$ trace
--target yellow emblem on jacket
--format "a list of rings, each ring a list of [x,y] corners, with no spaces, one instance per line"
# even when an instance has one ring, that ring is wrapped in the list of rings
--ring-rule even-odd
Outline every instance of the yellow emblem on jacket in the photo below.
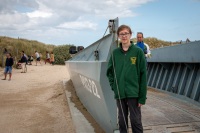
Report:
[[[136,59],[138,58],[135,57],[131,57],[130,60],[131,58],[131,63],[134,64],[136,63]]]

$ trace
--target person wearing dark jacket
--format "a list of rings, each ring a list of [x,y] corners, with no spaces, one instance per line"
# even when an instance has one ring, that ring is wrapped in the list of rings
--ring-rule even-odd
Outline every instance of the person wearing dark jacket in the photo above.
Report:
[[[130,27],[125,25],[122,25],[118,28],[117,33],[119,40],[120,38],[121,44],[120,42],[120,47],[114,50],[111,55],[108,65],[107,72],[107,77],[108,77],[111,88],[114,92],[115,98],[117,102],[118,111],[119,127],[120,133],[127,133],[128,131],[128,115],[130,112],[130,119],[132,130],[133,133],[143,133],[143,130],[141,118],[141,106],[145,104],[146,100],[147,89],[146,72],[146,68],[145,57],[143,51],[138,47],[133,44],[130,40],[132,33]]]
[[[5,75],[4,79],[1,80],[6,80],[7,74],[9,74],[9,82],[11,79],[12,73],[13,59],[10,53],[7,53],[6,56],[7,56],[5,64],[4,77]]]
[[[25,73],[25,66],[27,62],[27,59],[24,53],[22,52],[21,60],[20,61],[22,68],[22,72],[20,73]]]

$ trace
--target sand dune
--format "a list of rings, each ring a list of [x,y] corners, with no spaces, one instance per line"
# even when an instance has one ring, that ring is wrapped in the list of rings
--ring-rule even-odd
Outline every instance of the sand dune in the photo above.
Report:
[[[65,66],[59,66],[55,65],[53,66],[49,65],[28,66],[28,73],[21,73],[21,70],[17,69],[13,69],[13,76],[11,81],[5,80],[7,81],[0,80],[0,132],[3,133],[74,133],[73,124],[71,117],[64,92],[62,82],[64,80],[70,80]],[[0,78],[3,78],[3,69],[0,69]]]

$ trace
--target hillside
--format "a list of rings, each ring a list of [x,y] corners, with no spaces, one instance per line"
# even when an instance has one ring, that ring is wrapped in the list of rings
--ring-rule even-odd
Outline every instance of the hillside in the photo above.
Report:
[[[46,50],[47,51],[51,51],[53,50],[55,46],[53,45],[47,45],[43,43],[36,41],[32,40],[20,39],[22,38],[17,39],[8,37],[4,37],[0,36],[0,57],[2,57],[3,52],[5,48],[6,48],[8,52],[10,52],[13,56],[14,57],[18,60],[20,59],[21,55],[21,51],[23,50],[28,55],[34,55],[35,51],[37,51],[41,53],[43,54],[41,55],[45,55]],[[0,66],[1,64],[1,62],[2,58],[0,61]]]
[[[37,51],[42,54],[42,59],[45,59],[46,55],[46,51],[50,51],[49,52],[53,51],[55,55],[55,64],[64,64],[64,60],[66,60],[70,58],[69,53],[65,51],[68,51],[71,45],[62,45],[58,46],[52,45],[48,45],[34,40],[30,40],[18,38],[19,39],[13,38],[0,36],[0,66],[2,66],[2,56],[5,48],[6,48],[8,52],[12,54],[13,58],[17,61],[21,58],[21,52],[22,50],[25,51],[26,55],[32,55],[34,56],[35,51]],[[4,57],[4,62],[5,60],[5,55]],[[59,54],[62,53],[62,55]]]
[[[50,52],[53,51],[55,55],[55,63],[58,64],[64,64],[64,61],[70,58],[70,56],[68,52],[71,45],[69,44],[61,45],[57,46],[53,45],[48,45],[34,40],[30,40],[18,38],[19,39],[13,38],[0,36],[0,66],[2,66],[2,55],[5,48],[12,54],[15,60],[19,60],[21,57],[21,51],[24,50],[27,55],[34,55],[35,51],[37,51],[41,53],[43,55],[42,58],[45,59],[46,50]],[[144,42],[148,44],[150,47],[150,49],[153,49],[161,47],[169,46],[179,43],[177,42],[171,42],[160,40],[156,38],[150,37],[148,37],[144,39]],[[136,42],[136,38],[131,39],[135,42]]]
[[[165,41],[152,37],[146,37],[148,38],[144,38],[144,42],[149,45],[150,49],[153,49],[161,47],[170,46],[180,43],[178,42],[171,42]],[[134,38],[132,39],[135,44],[136,42],[136,38]]]

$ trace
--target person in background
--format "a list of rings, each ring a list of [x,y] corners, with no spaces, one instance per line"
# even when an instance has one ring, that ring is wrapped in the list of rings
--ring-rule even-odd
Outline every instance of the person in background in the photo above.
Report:
[[[148,58],[152,57],[151,56],[151,52],[148,45],[142,41],[144,40],[143,39],[144,37],[142,32],[138,32],[137,35],[137,41],[136,46],[137,46],[142,49],[143,53],[144,52],[146,59],[146,66],[148,66],[147,59]]]
[[[112,53],[108,64],[107,73],[106,73],[112,90],[114,91],[116,101],[118,109],[118,115],[119,127],[120,133],[128,133],[128,116],[130,113],[130,119],[132,131],[134,133],[143,133],[143,129],[141,117],[141,106],[145,104],[146,100],[147,89],[146,72],[146,66],[144,52],[130,41],[132,34],[131,28],[126,25],[122,25],[118,28],[117,33],[118,37],[121,41],[120,46],[119,48],[115,49]]]
[[[7,59],[6,57],[5,67],[4,74],[4,79],[1,80],[6,80],[7,74],[9,74],[9,79],[7,80],[11,81],[12,73],[13,59],[11,53],[7,53],[6,55]]]
[[[20,73],[25,73],[25,66],[27,63],[27,59],[23,51],[22,51],[21,55],[22,54],[20,62],[22,67],[22,72]]]
[[[46,56],[45,65],[47,61],[48,62],[50,63],[50,55],[48,51],[46,51]]]
[[[38,52],[36,51],[35,50],[36,61],[36,65],[37,67],[37,62],[38,62],[42,65],[40,61],[40,56]]]
[[[28,57],[23,50],[22,52],[21,50],[22,54],[26,57],[27,62],[28,61]],[[25,63],[27,64],[28,62]]]
[[[138,32],[137,35],[137,41],[136,46],[140,47],[143,51],[145,55],[145,57],[150,57],[151,53],[150,49],[149,48],[148,44],[145,44],[143,41],[144,37],[142,32]]]
[[[27,61],[29,65],[32,65],[33,57],[34,56],[28,55],[28,61]]]
[[[54,65],[54,61],[55,61],[53,52],[51,52],[50,57],[50,62],[53,66]]]

